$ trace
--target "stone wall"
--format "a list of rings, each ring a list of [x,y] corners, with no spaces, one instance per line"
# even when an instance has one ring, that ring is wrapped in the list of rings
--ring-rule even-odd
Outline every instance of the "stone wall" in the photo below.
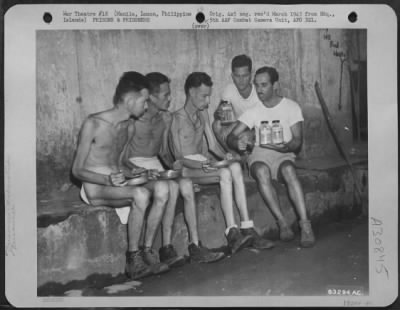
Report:
[[[48,191],[70,182],[70,170],[81,122],[90,114],[110,107],[117,82],[123,72],[133,70],[145,73],[152,71],[161,71],[171,78],[172,97],[171,110],[179,109],[184,103],[183,83],[187,75],[194,71],[204,71],[212,76],[214,83],[211,105],[209,111],[211,116],[219,100],[222,88],[230,81],[230,60],[236,55],[246,52],[253,60],[255,69],[265,65],[275,66],[280,73],[281,94],[297,101],[303,109],[305,120],[305,136],[303,149],[300,155],[307,158],[326,155],[336,151],[322,115],[320,106],[314,91],[314,82],[319,82],[326,101],[338,128],[342,140],[347,144],[351,143],[351,113],[348,62],[344,63],[342,90],[342,109],[338,110],[341,60],[333,54],[334,49],[324,37],[327,31],[312,29],[278,29],[254,30],[214,30],[204,31],[182,30],[127,30],[37,31],[37,152],[38,192]],[[329,30],[332,41],[339,42],[340,49],[346,52],[352,42],[352,33],[357,30]]]

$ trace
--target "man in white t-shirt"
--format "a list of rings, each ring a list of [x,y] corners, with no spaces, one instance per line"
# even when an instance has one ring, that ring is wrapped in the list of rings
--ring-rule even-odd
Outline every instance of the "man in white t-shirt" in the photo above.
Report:
[[[252,60],[246,55],[239,55],[232,58],[231,67],[232,72],[231,75],[233,83],[230,83],[224,90],[221,98],[223,101],[227,101],[231,103],[233,108],[234,114],[236,120],[247,110],[254,107],[259,103],[261,103],[257,95],[256,91],[251,82],[252,64]],[[225,150],[232,152],[232,151],[226,143],[226,139],[228,135],[232,130],[236,123],[229,125],[222,125],[221,123],[222,111],[219,105],[214,115],[215,120],[212,125],[214,133],[218,141]],[[247,135],[251,132],[245,132]]]
[[[315,239],[310,222],[307,217],[303,190],[296,173],[294,165],[295,155],[301,148],[303,137],[303,118],[301,109],[297,103],[289,99],[277,95],[279,74],[274,67],[262,67],[255,72],[254,85],[261,103],[245,112],[239,117],[238,122],[226,139],[228,146],[240,152],[246,149],[248,143],[239,138],[244,131],[260,126],[262,121],[268,121],[279,120],[283,128],[283,143],[277,144],[255,145],[253,151],[248,158],[251,175],[257,182],[261,195],[278,221],[281,240],[290,240],[294,238],[294,234],[284,217],[280,209],[277,193],[272,183],[272,179],[282,178],[287,184],[289,195],[295,206],[300,218],[301,237],[300,242],[303,247],[313,246]]]

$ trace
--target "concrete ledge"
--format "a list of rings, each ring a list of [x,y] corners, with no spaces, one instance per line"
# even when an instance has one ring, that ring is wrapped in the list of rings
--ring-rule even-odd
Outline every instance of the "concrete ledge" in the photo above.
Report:
[[[94,207],[85,205],[79,201],[78,190],[75,186],[53,199],[38,201],[38,227],[37,231],[38,243],[38,287],[49,282],[66,283],[73,280],[81,280],[95,273],[116,275],[123,272],[125,264],[125,253],[127,245],[126,225],[121,225],[114,210],[106,207]],[[315,171],[299,169],[298,174],[303,185],[308,213],[315,227],[327,220],[338,220],[344,217],[351,217],[361,213],[361,207],[354,204],[352,176],[346,167],[338,167],[322,171]],[[220,204],[218,186],[203,186],[201,191],[196,194],[199,234],[203,244],[211,248],[219,247],[227,244],[224,235],[225,223]],[[272,239],[276,237],[278,232],[275,220],[261,198],[259,194],[254,181],[246,179],[246,187],[250,217],[254,220],[257,230],[262,234]],[[188,235],[182,211],[182,201],[179,199],[173,233],[173,243],[179,254],[187,254]],[[285,186],[281,184],[275,184],[278,191],[282,211],[293,227],[296,232],[297,228],[297,216],[288,198]],[[159,247],[161,238],[159,231],[155,243],[155,247]],[[236,218],[239,223],[239,217],[236,210]]]

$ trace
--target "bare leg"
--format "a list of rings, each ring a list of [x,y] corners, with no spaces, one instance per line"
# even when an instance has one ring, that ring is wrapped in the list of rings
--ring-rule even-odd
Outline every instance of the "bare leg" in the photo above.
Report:
[[[279,206],[279,202],[277,194],[275,189],[273,186],[271,178],[271,173],[269,167],[265,164],[260,162],[256,162],[251,165],[251,171],[252,177],[256,180],[259,191],[263,199],[270,208],[273,214],[278,220],[278,221],[286,223],[286,221],[284,218]]]
[[[227,227],[230,227],[236,224],[235,223],[233,209],[232,186],[232,178],[231,171],[227,168],[222,168],[215,171],[205,172],[201,169],[190,169],[184,168],[183,172],[183,176],[188,178],[192,178],[196,183],[201,184],[210,184],[214,183],[219,182],[221,189],[221,193],[220,197],[222,209],[225,219]]]
[[[139,249],[139,245],[140,237],[144,221],[144,217],[146,209],[149,204],[149,198],[148,191],[144,192],[145,188],[137,188],[135,194],[135,202],[133,202],[131,210],[129,214],[127,226],[128,234],[128,251],[136,251]],[[133,206],[135,203],[136,207]]]
[[[297,211],[301,220],[306,220],[307,218],[305,203],[304,194],[293,164],[289,163],[283,163],[281,167],[281,172],[284,179],[288,187],[289,196],[294,204]]]
[[[245,186],[244,184],[243,175],[241,167],[239,163],[234,163],[228,168],[231,170],[234,188],[235,200],[239,210],[242,222],[243,221],[249,221],[249,217],[247,205]]]
[[[230,170],[227,168],[222,168],[218,170],[220,177],[220,181],[221,193],[220,197],[222,209],[225,217],[227,227],[231,227],[231,226],[235,225],[235,222],[233,210],[232,183],[232,176]]]
[[[85,184],[85,191],[92,205],[96,206],[103,205],[111,207],[118,207],[131,206],[131,211],[128,218],[127,228],[128,236],[128,251],[137,251],[139,248],[139,241],[144,220],[144,215],[149,203],[150,193],[146,188],[134,186],[117,187],[97,185],[98,184]]]
[[[172,228],[175,216],[176,204],[179,192],[179,185],[174,181],[168,181],[169,191],[169,197],[164,214],[163,218],[162,219],[162,232],[163,240],[162,244],[165,246],[171,243]]]
[[[179,180],[179,184],[180,190],[184,200],[184,214],[186,222],[188,226],[189,236],[189,244],[192,243],[198,245],[199,239],[197,227],[197,218],[194,194],[192,180],[185,178]]]
[[[152,245],[158,228],[164,213],[166,204],[168,200],[169,190],[168,183],[164,181],[156,181],[154,185],[153,198],[153,202],[148,216],[147,221],[144,246],[150,248]]]

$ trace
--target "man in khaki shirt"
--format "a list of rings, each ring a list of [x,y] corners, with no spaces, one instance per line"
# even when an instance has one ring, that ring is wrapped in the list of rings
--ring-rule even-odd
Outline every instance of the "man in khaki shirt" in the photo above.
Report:
[[[225,232],[230,250],[234,253],[247,246],[251,245],[256,248],[261,249],[270,248],[274,245],[271,241],[261,238],[254,228],[253,221],[250,220],[247,207],[246,195],[241,166],[238,162],[231,163],[227,168],[211,168],[213,160],[208,154],[208,150],[204,138],[205,132],[207,129],[211,132],[210,126],[204,117],[202,111],[208,108],[211,92],[212,82],[210,76],[203,72],[193,72],[186,78],[185,87],[186,101],[184,107],[173,113],[171,129],[169,135],[170,144],[174,155],[178,163],[183,166],[182,175],[190,178],[195,182],[199,184],[219,183],[221,188],[221,195],[220,195],[222,210],[225,218],[227,228]],[[240,216],[242,220],[240,230],[235,222],[233,207],[233,196],[238,207]],[[231,159],[233,155],[229,154],[224,155],[226,159]]]

